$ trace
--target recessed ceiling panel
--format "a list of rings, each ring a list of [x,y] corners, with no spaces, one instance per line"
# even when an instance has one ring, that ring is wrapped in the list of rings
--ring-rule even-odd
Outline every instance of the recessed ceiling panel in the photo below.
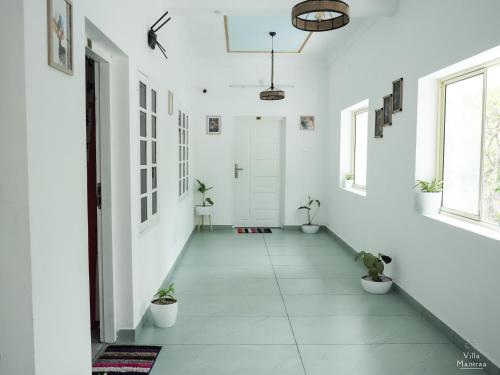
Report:
[[[271,48],[271,38],[268,33],[272,31],[278,32],[274,43],[275,51],[279,53],[301,53],[311,34],[307,32],[301,31],[293,27],[289,16],[225,16],[226,38],[226,46],[228,52],[238,53],[252,53],[269,52]]]

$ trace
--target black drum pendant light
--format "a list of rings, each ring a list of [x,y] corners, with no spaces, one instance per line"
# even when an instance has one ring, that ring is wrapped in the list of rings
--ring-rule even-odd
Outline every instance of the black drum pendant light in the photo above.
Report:
[[[272,61],[271,84],[270,88],[260,93],[260,99],[263,100],[272,101],[285,99],[285,92],[279,89],[275,88],[274,83],[274,37],[276,36],[276,32],[270,32],[269,35],[271,36],[272,40],[272,49],[271,53]]]
[[[347,25],[350,20],[350,9],[348,4],[339,0],[307,0],[295,5],[292,11],[292,24],[298,29],[311,32],[317,32],[328,31],[340,28]]]

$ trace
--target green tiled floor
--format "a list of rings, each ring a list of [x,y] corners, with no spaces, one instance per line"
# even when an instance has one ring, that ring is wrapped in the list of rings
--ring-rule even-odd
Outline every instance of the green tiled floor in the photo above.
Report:
[[[422,375],[481,374],[481,371],[465,371],[457,369],[456,362],[462,354],[444,335],[425,320],[398,295],[393,293],[383,296],[366,295],[361,288],[359,278],[363,270],[353,259],[347,249],[324,233],[310,236],[294,231],[286,232],[276,230],[271,234],[236,234],[231,230],[195,234],[175,275],[175,279],[179,304],[179,316],[176,326],[169,329],[157,329],[150,323],[138,338],[136,343],[163,345],[163,349],[151,375],[397,375]]]

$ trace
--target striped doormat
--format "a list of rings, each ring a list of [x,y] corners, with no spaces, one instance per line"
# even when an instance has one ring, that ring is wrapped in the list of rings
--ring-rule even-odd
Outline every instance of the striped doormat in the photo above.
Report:
[[[93,364],[92,374],[109,375],[126,374],[130,375],[137,374],[149,374],[154,365],[158,355],[161,350],[161,346],[143,346],[121,345],[109,345],[106,349]]]
[[[243,234],[247,233],[251,234],[268,233],[272,233],[272,230],[269,228],[258,228],[254,227],[246,228],[240,227],[236,229],[239,234]]]

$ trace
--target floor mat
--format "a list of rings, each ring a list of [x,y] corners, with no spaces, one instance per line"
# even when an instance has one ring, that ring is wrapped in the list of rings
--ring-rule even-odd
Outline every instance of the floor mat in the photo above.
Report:
[[[255,234],[268,233],[272,233],[272,230],[269,228],[260,228],[252,227],[246,228],[240,227],[236,229],[239,234]]]
[[[122,345],[109,345],[106,349],[93,364],[92,373],[95,374],[108,375],[127,374],[131,375],[136,374],[149,374],[154,365],[158,355],[161,350],[161,346],[144,346]]]

